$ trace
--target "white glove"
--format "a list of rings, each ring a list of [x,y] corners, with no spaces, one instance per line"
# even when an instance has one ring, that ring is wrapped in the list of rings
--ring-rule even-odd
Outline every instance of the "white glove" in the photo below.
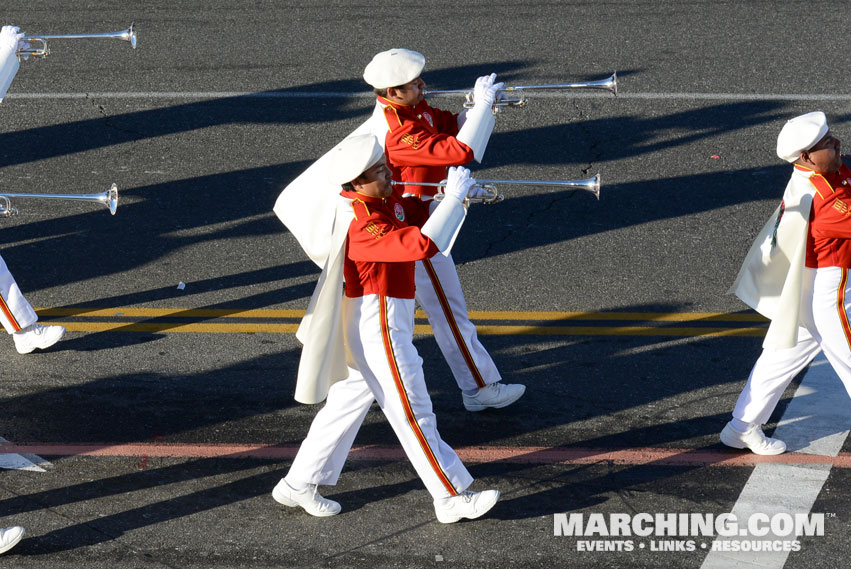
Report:
[[[0,30],[0,45],[11,51],[15,52],[21,49],[29,49],[30,45],[29,43],[23,41],[25,34],[19,32],[19,28],[16,26],[3,26]],[[28,55],[23,58],[27,59]]]
[[[462,203],[467,196],[475,182],[470,176],[470,169],[459,166],[449,168],[448,172],[447,181],[444,191],[446,199],[453,198]]]
[[[474,101],[475,105],[482,105],[486,107],[491,107],[496,99],[498,93],[504,86],[503,82],[495,83],[496,73],[477,78],[474,88]]]
[[[3,26],[0,30],[0,46],[10,49],[16,50],[18,42],[18,35],[19,28],[15,26]]]

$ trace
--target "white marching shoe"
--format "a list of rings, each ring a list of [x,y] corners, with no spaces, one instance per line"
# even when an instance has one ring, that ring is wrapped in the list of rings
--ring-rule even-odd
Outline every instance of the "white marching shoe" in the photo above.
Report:
[[[21,540],[25,533],[24,527],[14,526],[0,530],[0,554],[4,553],[12,548]]]
[[[436,516],[439,522],[447,524],[456,522],[463,518],[470,519],[478,518],[488,512],[498,501],[500,494],[498,490],[487,490],[479,492],[464,491],[454,496],[434,500]]]
[[[500,382],[496,382],[483,387],[474,395],[462,394],[464,406],[468,411],[479,411],[489,408],[503,408],[517,401],[525,392],[526,386],[521,384],[504,384]]]
[[[777,455],[786,452],[786,445],[782,440],[766,437],[763,432],[760,425],[751,425],[747,432],[742,432],[736,429],[729,421],[720,434],[720,438],[723,444],[734,448],[741,449],[747,448],[756,454],[763,455]]]
[[[318,493],[317,484],[309,484],[303,489],[298,491],[293,488],[282,478],[273,490],[272,494],[274,499],[279,503],[289,507],[302,507],[305,511],[311,515],[319,517],[326,517],[338,514],[341,510],[341,506],[338,502],[324,498]]]
[[[36,349],[45,349],[51,346],[60,340],[64,335],[66,331],[64,327],[56,325],[45,326],[37,323],[33,324],[12,334],[18,353],[23,354],[29,353]]]

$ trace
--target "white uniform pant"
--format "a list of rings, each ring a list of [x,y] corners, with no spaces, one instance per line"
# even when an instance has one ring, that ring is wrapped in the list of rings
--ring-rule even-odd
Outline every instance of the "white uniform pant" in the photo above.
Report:
[[[331,386],[325,405],[316,416],[285,478],[292,484],[309,484],[332,485],[336,484],[355,437],[373,401],[377,401],[392,427],[409,459],[430,493],[435,499],[454,495],[466,489],[473,479],[452,448],[440,438],[422,370],[422,362],[412,342],[415,305],[413,300],[371,295],[361,298],[343,298],[344,329],[349,359],[349,377]]]
[[[22,294],[15,280],[1,256],[0,259],[0,320],[5,330],[10,334],[27,327],[36,322],[38,318],[33,308]]]
[[[732,415],[743,422],[761,424],[766,423],[789,383],[822,351],[849,393],[851,395],[851,328],[848,315],[851,308],[851,284],[849,280],[849,270],[835,267],[816,269],[806,268],[804,274],[800,323],[798,342],[793,348],[777,350],[764,349],[753,368],[747,383],[736,404]]]
[[[454,376],[459,387],[463,390],[473,390],[500,381],[501,377],[493,360],[478,338],[475,326],[469,319],[465,300],[453,258],[439,253],[430,259],[417,262],[415,275],[416,299],[426,313],[436,341]]]

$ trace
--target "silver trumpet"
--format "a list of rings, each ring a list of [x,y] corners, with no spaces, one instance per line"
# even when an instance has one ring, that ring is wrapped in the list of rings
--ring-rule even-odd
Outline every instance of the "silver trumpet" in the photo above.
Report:
[[[41,198],[91,201],[98,202],[106,206],[112,215],[116,213],[118,205],[118,187],[114,182],[107,191],[97,194],[44,194],[22,193],[6,193],[0,192],[0,216],[7,217],[18,214],[18,209],[11,206],[11,198]]]
[[[135,24],[132,22],[129,28],[120,32],[104,33],[82,34],[39,35],[23,37],[23,41],[40,44],[40,47],[31,47],[27,49],[19,49],[16,53],[18,57],[29,56],[44,58],[50,53],[48,46],[48,40],[61,39],[112,38],[118,39],[130,43],[131,47],[135,50],[137,35],[136,37]]]
[[[465,199],[465,204],[478,203],[489,205],[503,201],[504,195],[497,190],[496,184],[546,186],[554,186],[589,191],[599,200],[600,196],[600,176],[599,172],[592,177],[580,180],[551,181],[545,180],[508,180],[486,179],[476,179],[472,189],[484,190],[485,195],[478,197],[469,197]],[[436,187],[441,188],[433,198],[440,202],[445,196],[443,189],[447,184],[445,180],[439,183],[417,182],[402,182],[392,181],[392,185],[412,185]]]
[[[616,72],[606,79],[586,82],[580,82],[556,84],[510,86],[506,87],[498,91],[496,99],[493,104],[495,113],[501,107],[524,107],[527,102],[525,90],[548,89],[600,89],[608,91],[617,96],[617,74]],[[465,94],[464,108],[471,108],[475,105],[473,91],[469,89],[457,89],[455,90],[425,90],[425,97],[432,95]]]

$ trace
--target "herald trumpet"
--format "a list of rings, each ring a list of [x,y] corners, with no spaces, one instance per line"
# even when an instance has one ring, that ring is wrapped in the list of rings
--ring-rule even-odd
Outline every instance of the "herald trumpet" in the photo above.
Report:
[[[465,204],[479,203],[489,205],[503,201],[504,195],[497,190],[497,184],[516,185],[553,186],[589,191],[599,200],[600,196],[600,174],[599,172],[592,177],[579,180],[540,180],[476,179],[472,189],[479,189],[483,195],[476,197],[469,197],[465,198]],[[441,188],[433,198],[440,202],[445,196],[443,189],[447,184],[445,180],[437,183],[421,182],[402,182],[392,181],[392,185],[412,185],[436,187]]]
[[[617,73],[615,72],[606,79],[584,82],[553,84],[510,86],[500,89],[493,104],[494,112],[498,111],[502,107],[523,107],[527,104],[526,90],[564,89],[596,89],[607,90],[617,97]],[[473,91],[469,89],[457,89],[455,90],[425,90],[425,97],[432,95],[465,94],[464,108],[471,109],[475,104]]]
[[[118,205],[118,187],[114,182],[107,191],[97,194],[45,194],[23,193],[10,193],[0,192],[0,216],[7,217],[18,214],[18,210],[11,205],[11,198],[40,198],[91,201],[100,203],[107,207],[112,215],[115,215]]]
[[[40,46],[17,50],[16,54],[20,57],[25,56],[30,56],[42,58],[46,57],[50,52],[48,45],[48,40],[63,39],[94,39],[113,38],[130,43],[131,47],[135,50],[137,42],[137,37],[135,29],[135,23],[131,23],[129,28],[119,32],[103,33],[81,34],[36,35],[24,37],[22,41],[39,44]]]

